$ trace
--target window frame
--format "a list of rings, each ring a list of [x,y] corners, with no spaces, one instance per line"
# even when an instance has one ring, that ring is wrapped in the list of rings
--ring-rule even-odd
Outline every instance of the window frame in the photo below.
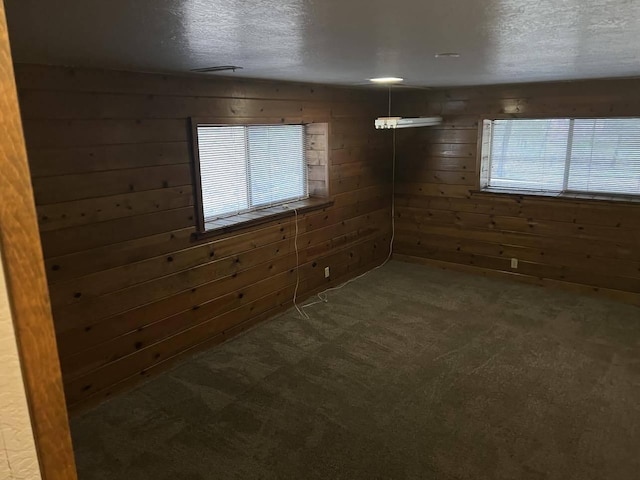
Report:
[[[328,136],[329,130],[327,122],[286,122],[282,119],[264,119],[260,121],[251,121],[245,118],[240,119],[230,118],[212,118],[190,117],[189,121],[191,141],[190,150],[191,159],[196,231],[191,239],[196,240],[251,227],[289,217],[295,215],[295,211],[300,214],[329,207],[334,203],[328,193],[328,165],[326,169],[326,187],[324,194],[313,193],[309,183],[310,178],[307,171],[307,186],[308,198],[252,210],[207,222],[204,216],[204,205],[202,199],[202,188],[198,136],[198,126],[256,126],[279,125],[303,125],[307,135],[307,128],[312,125],[326,125],[326,131],[327,143],[324,148],[328,157],[329,153]],[[307,168],[309,168],[309,162],[305,159]]]
[[[478,124],[478,133],[476,163],[477,179],[477,190],[471,192],[475,194],[505,195],[534,197],[557,198],[604,201],[610,201],[635,204],[640,203],[640,195],[634,194],[611,193],[603,192],[589,192],[572,190],[560,191],[526,190],[492,187],[488,185],[490,178],[490,157],[492,138],[492,121],[497,120],[534,120],[557,119],[568,119],[572,120],[581,119],[613,119],[636,118],[640,119],[640,115],[619,115],[606,117],[601,115],[582,115],[578,116],[564,115],[546,115],[542,114],[536,115],[497,114],[489,116],[480,116]],[[489,157],[489,161],[485,161],[485,157]]]

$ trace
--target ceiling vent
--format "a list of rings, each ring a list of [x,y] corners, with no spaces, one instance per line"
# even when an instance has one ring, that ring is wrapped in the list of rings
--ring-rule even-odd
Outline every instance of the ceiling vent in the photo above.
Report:
[[[193,69],[190,71],[200,73],[210,73],[227,71],[231,71],[235,72],[237,70],[241,70],[244,68],[239,66],[225,65],[220,66],[216,66],[203,68]]]

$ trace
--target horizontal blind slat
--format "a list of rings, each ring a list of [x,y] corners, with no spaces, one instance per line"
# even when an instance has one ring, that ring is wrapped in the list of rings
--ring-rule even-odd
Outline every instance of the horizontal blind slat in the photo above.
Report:
[[[281,203],[285,201],[301,199],[307,197],[306,164],[304,157],[304,126],[298,125],[276,126],[269,125],[265,126],[247,126],[249,142],[249,166],[251,207],[256,207]]]
[[[491,164],[489,186],[494,187],[543,191],[562,191],[570,119],[536,119],[534,120],[495,120],[494,124],[491,151]]]
[[[548,119],[517,119],[493,121],[493,131],[491,145],[489,186],[519,190],[562,192],[565,187],[564,182],[565,170],[568,166],[566,190],[584,193],[602,193],[640,195],[640,118],[610,118],[574,119],[564,118]]]
[[[200,162],[200,177],[204,215],[205,219],[215,218],[227,214],[237,213],[246,209],[248,205],[246,170],[246,151],[245,130],[244,126],[227,126],[219,127],[197,126],[198,146]]]
[[[640,118],[611,118],[609,119],[575,119],[574,137],[568,186],[570,190],[585,192],[610,193],[640,195]]]
[[[308,197],[307,176],[307,167],[305,157],[305,133],[303,125],[216,126],[197,125],[197,129],[200,164],[200,178],[205,221]]]

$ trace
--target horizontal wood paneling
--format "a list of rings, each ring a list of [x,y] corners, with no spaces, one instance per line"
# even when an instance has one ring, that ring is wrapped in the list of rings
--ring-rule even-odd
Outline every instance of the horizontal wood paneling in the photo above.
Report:
[[[381,262],[387,256],[390,237],[390,134],[373,129],[373,118],[385,108],[386,96],[375,91],[298,84],[159,75],[18,65],[17,76],[44,253],[68,404],[74,408],[102,399],[161,369],[185,353],[219,342],[290,305],[296,280],[294,242],[295,218],[288,218],[198,242],[191,238],[195,230],[188,117],[204,117],[223,122],[328,122],[328,128],[308,131],[310,178],[316,182],[328,181],[334,206],[299,216],[300,298],[347,279]],[[457,179],[460,174],[433,172],[441,178]],[[452,142],[465,138],[466,133],[451,132]],[[331,267],[332,278],[324,279],[324,266]]]
[[[283,298],[281,303],[261,314],[250,316],[247,320],[242,321],[212,337],[208,337],[175,355],[166,357],[158,361],[151,366],[113,384],[109,387],[84,396],[82,405],[90,405],[101,401],[129,388],[144,379],[156,375],[161,372],[177,360],[191,353],[205,349],[222,342],[250,328],[259,322],[280,312],[291,305],[290,298]],[[381,262],[381,258],[375,258],[369,263],[349,271],[341,277],[335,277],[334,283],[339,283],[353,277],[361,274],[373,268]],[[316,293],[324,289],[326,284],[313,290],[309,290],[308,294]]]
[[[129,169],[87,173],[38,178],[34,178],[34,193],[38,204],[51,204],[100,197],[106,197],[121,194],[179,186],[191,185],[191,172],[188,164],[153,166]]]
[[[435,128],[404,131],[398,134],[398,169],[396,191],[396,236],[395,251],[400,258],[429,262],[433,265],[450,266],[480,273],[497,272],[514,279],[600,294],[634,303],[640,302],[640,205],[611,201],[567,199],[478,193],[478,125],[480,120],[495,115],[510,115],[514,117],[640,115],[640,80],[609,80],[446,89],[400,93],[396,105],[406,115],[444,115],[444,124]],[[511,269],[511,258],[519,258],[518,269]]]
[[[168,210],[193,205],[194,199],[193,191],[190,181],[187,185],[176,187],[165,187],[161,189],[107,196],[42,205],[38,210],[41,231],[47,231],[83,225],[125,217],[139,215],[160,210]]]

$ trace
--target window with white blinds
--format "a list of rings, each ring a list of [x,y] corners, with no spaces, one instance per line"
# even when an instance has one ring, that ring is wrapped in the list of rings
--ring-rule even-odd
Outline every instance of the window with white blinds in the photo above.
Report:
[[[305,134],[303,125],[277,125],[221,126],[197,125],[197,141],[204,222],[298,200],[308,198],[307,175],[307,168],[305,160]]]
[[[483,187],[494,189],[520,190],[524,192],[582,193],[603,194],[640,195],[640,118],[555,118],[551,119],[527,119],[495,120],[484,123],[491,135],[490,142],[484,142],[485,148],[489,146],[489,152],[483,152],[483,171],[485,176]]]

